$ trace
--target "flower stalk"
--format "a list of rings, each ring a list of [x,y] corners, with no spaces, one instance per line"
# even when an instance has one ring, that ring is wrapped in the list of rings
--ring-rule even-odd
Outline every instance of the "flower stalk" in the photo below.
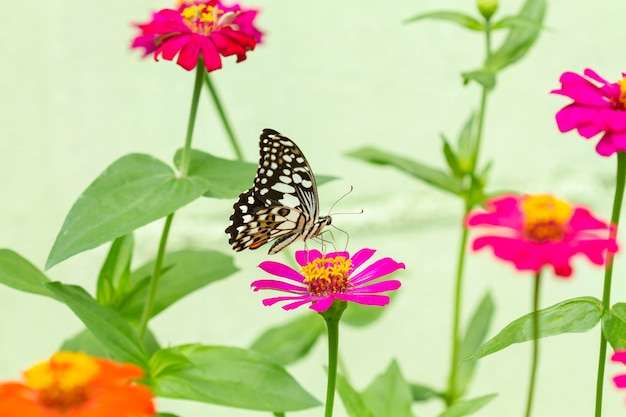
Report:
[[[342,315],[347,306],[347,302],[337,300],[333,302],[330,308],[319,314],[321,314],[325,321],[327,326],[328,342],[328,374],[326,400],[324,417],[332,417],[333,413],[338,361],[339,331],[339,323]]]
[[[525,417],[530,417],[534,398],[535,386],[539,354],[539,313],[538,315],[539,307],[540,284],[541,278],[541,271],[536,273],[534,282],[533,305],[533,315],[532,319],[533,329],[533,337],[532,356],[531,369],[526,408]]]
[[[231,145],[238,161],[244,161],[243,153],[234,133],[234,131],[228,119],[223,105],[222,104],[216,89],[212,81],[209,73],[207,72],[205,75],[205,84],[206,84],[211,96],[228,137]]]
[[[153,272],[149,284],[148,293],[138,328],[138,332],[142,340],[146,333],[149,321],[152,315],[159,281],[162,271],[163,262],[165,254],[169,232],[173,219],[175,213],[171,213],[166,218],[159,244]],[[180,176],[184,178],[188,175],[191,159],[191,147],[200,93],[202,86],[203,75],[205,71],[204,66],[198,65],[196,69],[196,73],[189,118],[185,140],[181,158],[180,172]]]
[[[617,163],[616,184],[611,219],[612,227],[612,237],[616,239],[626,180],[626,152],[622,151],[617,151]],[[607,349],[607,339],[601,330],[596,386],[595,409],[595,417],[601,417],[602,413],[602,406],[604,375]],[[607,312],[610,308],[610,302],[613,267],[613,254],[609,253],[606,258],[602,302],[604,311]]]

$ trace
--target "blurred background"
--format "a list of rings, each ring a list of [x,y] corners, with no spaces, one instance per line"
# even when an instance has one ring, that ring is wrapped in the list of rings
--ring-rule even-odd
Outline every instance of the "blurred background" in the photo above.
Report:
[[[258,136],[263,128],[271,127],[297,141],[317,174],[337,175],[340,179],[319,188],[322,214],[353,185],[354,189],[333,211],[365,213],[335,216],[333,223],[350,233],[350,250],[368,246],[407,264],[407,270],[396,275],[404,284],[381,319],[365,329],[342,327],[341,355],[353,385],[362,390],[396,358],[407,380],[444,388],[449,369],[453,280],[462,210],[461,202],[391,169],[371,166],[344,156],[349,151],[371,144],[443,168],[440,133],[455,138],[471,111],[478,107],[480,91],[477,85],[463,86],[460,73],[480,67],[483,59],[483,37],[447,23],[431,21],[405,25],[403,19],[431,10],[454,9],[477,15],[474,0],[439,0],[372,2],[251,0],[242,6],[261,10],[256,22],[265,33],[264,42],[240,65],[229,59],[213,76],[248,161],[258,162]],[[172,62],[143,59],[128,46],[136,33],[131,23],[147,21],[151,12],[172,5],[167,1],[26,1],[0,3],[0,51],[4,61],[0,82],[0,247],[13,249],[41,269],[68,210],[81,192],[111,163],[127,153],[143,152],[168,162],[183,143],[194,77]],[[589,206],[607,220],[610,216],[616,159],[597,156],[594,141],[558,132],[553,116],[568,100],[550,95],[563,71],[581,72],[589,66],[609,80],[617,80],[626,69],[626,2],[621,0],[549,2],[544,32],[526,58],[502,72],[488,106],[481,160],[494,162],[490,189],[510,189],[525,192],[549,192]],[[268,327],[309,312],[262,307],[264,295],[250,291],[249,283],[265,275],[255,266],[267,257],[265,249],[234,254],[240,272],[193,294],[157,317],[150,325],[163,346],[195,342],[246,347]],[[63,341],[83,326],[61,303],[0,287],[0,380],[19,378],[21,370],[53,353]],[[542,339],[535,412],[537,416],[591,415],[593,408],[599,327],[587,333]],[[530,311],[532,278],[496,261],[488,251],[469,256],[466,271],[466,294],[463,305],[466,318],[487,290],[495,297],[496,311],[490,337],[514,319]],[[499,396],[476,416],[521,415],[525,400],[531,345],[516,345],[481,360],[467,398],[498,392]],[[175,216],[169,248],[198,247],[230,252],[225,232],[233,201],[200,199]],[[579,259],[572,279],[558,279],[548,273],[543,283],[542,306],[583,295],[601,296],[602,271]],[[234,157],[212,103],[203,91],[193,147],[224,157]],[[81,285],[92,291],[107,245],[66,260],[46,273],[53,279]],[[325,396],[326,345],[322,339],[309,357],[288,369],[319,400]],[[185,416],[255,416],[261,413],[178,401],[159,400],[159,409]],[[154,256],[163,223],[157,222],[137,231],[137,266]],[[624,369],[609,363],[606,377],[605,416],[625,414],[624,394],[614,388],[609,378]],[[626,300],[626,262],[621,254],[616,259],[613,302]],[[495,19],[518,12],[522,0],[502,0]],[[442,409],[437,401],[414,407],[418,416],[436,416]],[[320,408],[288,415],[307,417],[322,415]],[[346,416],[339,400],[336,415]],[[503,38],[496,32],[494,46]]]

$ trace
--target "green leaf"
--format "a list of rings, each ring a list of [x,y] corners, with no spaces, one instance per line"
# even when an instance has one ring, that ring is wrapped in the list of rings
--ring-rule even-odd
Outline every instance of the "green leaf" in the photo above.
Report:
[[[337,391],[349,416],[350,417],[375,417],[366,406],[362,397],[349,383],[345,377],[341,375],[337,375]]]
[[[614,350],[622,350],[626,349],[626,303],[616,303],[607,314],[604,315],[602,319],[602,330],[605,337]]]
[[[476,31],[480,31],[484,30],[484,26],[480,21],[469,15],[454,11],[435,11],[417,15],[404,21],[404,23],[412,23],[420,20],[431,19],[442,20],[454,23],[460,26]]]
[[[475,71],[463,72],[461,75],[463,79],[463,82],[465,85],[469,83],[469,81],[474,81],[486,88],[491,89],[495,87],[496,81],[496,72],[488,69],[473,70]]]
[[[150,366],[153,371],[156,395],[169,398],[184,399],[253,410],[280,412],[300,410],[317,406],[321,404],[303,389],[284,368],[255,351],[229,347],[205,346],[196,344],[168,348],[160,350],[151,358]]]
[[[483,298],[473,315],[459,347],[459,357],[464,358],[473,353],[485,340],[492,320],[494,309],[494,304],[491,296],[488,292]],[[473,361],[465,361],[458,364],[455,392],[457,398],[462,397],[472,379],[475,367],[477,362]]]
[[[112,358],[121,362],[131,362],[147,370],[147,354],[133,328],[114,311],[97,303],[82,287],[67,285],[57,282],[53,282],[46,285],[58,300],[66,304],[93,334],[98,341],[106,348]]]
[[[156,415],[156,417],[178,417],[180,416],[170,413],[165,413],[161,412]]]
[[[511,29],[502,45],[486,59],[485,67],[495,73],[507,66],[516,62],[526,55],[539,36],[546,8],[546,0],[527,0],[516,18],[532,24],[518,25]]]
[[[191,162],[189,171],[190,175],[201,177],[207,182],[208,186],[203,196],[208,197],[226,199],[237,198],[241,192],[249,188],[252,184],[259,164],[223,159],[195,149],[191,151]],[[336,178],[331,176],[317,175],[315,177],[317,185],[321,185]],[[175,165],[179,167],[183,150],[178,150],[174,158]]]
[[[443,142],[443,150],[444,156],[452,174],[457,178],[463,178],[464,173],[460,166],[459,159],[454,150],[446,138],[445,135],[441,134],[441,138]]]
[[[451,406],[437,417],[460,417],[472,414],[479,410],[495,398],[498,394],[491,394],[469,400],[462,400],[457,402]]]
[[[386,371],[375,379],[362,395],[365,404],[375,417],[414,417],[411,407],[413,397],[409,386],[402,375],[397,363],[394,359]]]
[[[164,256],[163,271],[159,281],[152,316],[155,316],[182,298],[207,285],[230,276],[238,270],[234,265],[232,257],[216,251],[202,250],[184,250],[176,252],[168,253]],[[121,315],[131,320],[140,319],[147,295],[149,281],[154,269],[154,262],[150,261],[131,273],[131,280],[132,292],[125,295],[125,298],[121,300],[118,310]]]
[[[538,29],[545,29],[545,26],[538,22],[527,19],[517,16],[506,16],[497,22],[491,25],[491,29],[496,30],[504,28],[511,28],[524,27]]]
[[[84,330],[65,340],[59,350],[79,352],[81,351],[91,355],[92,356],[110,358],[109,352],[104,347],[93,334],[87,329]],[[148,328],[143,344],[149,356],[156,352],[160,347],[153,333]]]
[[[473,156],[476,151],[477,133],[476,118],[474,113],[472,113],[464,125],[459,135],[457,144],[458,150],[458,158],[461,172],[466,173],[470,173],[474,170],[472,166],[473,160]]]
[[[54,295],[46,288],[45,284],[51,282],[45,275],[28,261],[15,252],[8,249],[0,249],[0,283],[17,290],[38,295],[48,296],[54,298]]]
[[[411,390],[412,396],[414,402],[423,402],[429,400],[433,398],[440,398],[444,399],[446,394],[441,393],[434,389],[430,387],[420,384],[414,383],[409,384]]]
[[[366,147],[348,153],[347,155],[370,163],[391,166],[399,170],[438,188],[456,195],[461,194],[461,185],[460,181],[440,170],[432,168],[415,161],[371,147]]]
[[[210,185],[204,178],[194,175],[180,179],[169,166],[151,156],[140,154],[130,154],[119,159],[107,168],[82,194],[73,205],[57,237],[46,264],[46,268],[50,268],[68,257],[111,241],[155,220],[166,216],[201,196]]]
[[[603,309],[600,301],[592,297],[581,297],[568,300],[538,311],[539,317],[539,337],[541,338],[566,333],[576,333],[585,332],[593,328],[600,320]],[[501,350],[512,344],[524,342],[533,339],[533,312],[512,322],[493,338],[484,344],[465,360],[474,360]]]
[[[350,303],[344,312],[341,319],[341,323],[355,327],[363,327],[372,323],[381,317],[383,313],[389,309],[378,306],[364,305],[355,303]],[[390,301],[394,298],[397,293],[390,293]]]
[[[282,365],[287,365],[297,361],[307,355],[318,339],[324,332],[325,327],[324,320],[316,314],[307,314],[283,325],[274,327],[267,330],[252,344],[251,349],[259,352],[278,363]]]
[[[129,291],[130,287],[130,264],[132,257],[134,246],[134,239],[132,234],[128,234],[116,239],[112,244],[106,259],[100,271],[97,283],[97,291],[96,299],[100,305],[113,305],[116,301],[118,293],[124,293]]]

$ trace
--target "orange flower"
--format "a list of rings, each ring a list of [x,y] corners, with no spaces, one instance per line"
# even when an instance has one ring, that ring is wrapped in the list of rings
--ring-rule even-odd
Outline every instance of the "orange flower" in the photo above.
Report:
[[[13,382],[0,383],[0,416],[5,417],[146,417],[153,416],[155,412],[150,391],[145,387],[134,383],[133,380],[143,377],[143,371],[137,366],[130,364],[119,364],[109,360],[94,358],[83,353],[65,352],[58,352],[47,361],[37,364],[24,372],[25,383]]]

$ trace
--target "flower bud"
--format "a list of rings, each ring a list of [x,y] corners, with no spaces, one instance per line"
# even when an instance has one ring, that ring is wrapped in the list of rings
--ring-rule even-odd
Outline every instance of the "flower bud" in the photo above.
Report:
[[[480,12],[488,21],[497,9],[498,5],[498,0],[477,0],[477,5]]]

